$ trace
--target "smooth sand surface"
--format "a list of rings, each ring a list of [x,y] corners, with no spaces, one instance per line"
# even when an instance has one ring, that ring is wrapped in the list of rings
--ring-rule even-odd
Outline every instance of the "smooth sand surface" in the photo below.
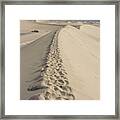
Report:
[[[20,40],[21,38],[20,45],[22,46],[30,43],[38,39],[43,36],[44,36],[52,31],[43,31],[39,33],[31,33],[33,32],[23,35],[21,35],[21,37]]]
[[[37,23],[34,21],[24,20],[26,21],[20,21],[20,35],[21,33],[20,38],[20,43],[21,45],[25,45],[36,40],[41,37],[53,31],[56,31],[59,27],[60,26],[51,25],[53,26],[49,25],[44,25]],[[35,30],[38,30],[38,32],[31,32]]]
[[[26,33],[31,31],[35,29],[42,31],[47,30],[47,31],[50,30],[50,31],[53,30],[58,30],[56,29],[60,27],[61,26],[49,25],[45,25],[38,23],[34,22],[36,21],[26,20],[21,20],[20,23],[20,33]]]
[[[92,25],[86,24],[81,26],[80,27],[81,32],[84,32],[85,33],[90,37],[94,39],[99,41],[100,39],[100,27]]]
[[[76,99],[99,99],[100,95],[100,62],[99,58],[100,52],[99,54],[100,49],[99,42],[96,38],[91,37],[84,32],[86,32],[85,29],[83,33],[83,31],[71,26],[67,26],[61,30],[58,37],[58,44],[65,67],[68,74],[68,78],[71,86],[73,90],[73,94],[75,95]],[[91,31],[93,30],[91,29],[90,29]],[[92,31],[91,33],[93,34]]]

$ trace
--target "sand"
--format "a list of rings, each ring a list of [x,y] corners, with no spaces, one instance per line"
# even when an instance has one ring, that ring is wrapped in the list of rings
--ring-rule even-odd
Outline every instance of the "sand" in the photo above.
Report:
[[[20,24],[20,33],[23,33],[21,34],[20,35],[20,99],[24,100],[28,99],[33,95],[37,95],[35,94],[41,93],[41,91],[40,89],[33,91],[28,91],[28,90],[31,85],[35,85],[37,80],[39,79],[40,75],[40,70],[45,63],[45,60],[43,60],[47,57],[48,51],[50,49],[48,49],[54,37],[55,32],[61,27],[56,26],[46,25],[42,25],[37,23],[33,21],[21,21]],[[30,32],[34,30],[38,30],[39,31],[38,33]],[[36,83],[39,84],[39,82]],[[26,34],[23,34],[24,33]]]
[[[20,44],[21,46],[24,45],[28,44],[34,41],[47,34],[51,32],[55,31],[61,27],[59,26],[57,26],[53,25],[55,26],[51,25],[53,26],[49,25],[44,25],[37,23],[34,21],[24,20],[26,21],[20,21]],[[38,32],[31,32],[35,30],[38,30]]]
[[[100,27],[92,25],[87,24],[85,25],[80,26],[81,33],[82,32],[83,32],[89,36],[90,37],[98,41],[100,41]]]
[[[40,38],[33,42],[22,47],[21,46],[20,57],[21,58],[20,61],[21,61],[20,70],[21,74],[20,75],[21,79],[20,83],[21,81],[21,99],[27,99],[32,95],[40,92],[40,90],[28,92],[30,91],[27,90],[29,86],[30,85],[38,79],[36,78],[40,79],[39,78],[40,73],[39,70],[44,63],[44,58],[45,58],[48,51],[48,48],[53,38],[54,34],[54,32],[52,32]],[[28,81],[32,81],[33,82],[28,82]]]
[[[51,30],[49,31],[53,30],[57,30],[60,26],[52,25],[44,25],[31,20],[21,20],[20,23],[20,33],[26,33],[31,31],[35,29],[42,31]]]
[[[68,78],[70,83],[71,88],[72,87],[74,95],[75,95],[76,99],[99,99],[100,95],[100,71],[99,50],[99,41],[94,38],[87,35],[85,30],[82,31],[82,29],[79,30],[71,26],[67,26],[61,30],[58,37],[58,43],[61,53],[62,57],[66,70],[68,74]],[[92,32],[92,29],[91,30]]]
[[[21,55],[21,68],[20,72],[21,82],[20,99],[23,100],[75,100],[95,100],[100,98],[100,46],[99,27],[91,25],[82,25],[79,30],[79,26],[75,27],[69,25],[64,27],[38,24],[34,21],[25,21],[21,23]],[[30,32],[33,30],[37,30],[40,32]]]

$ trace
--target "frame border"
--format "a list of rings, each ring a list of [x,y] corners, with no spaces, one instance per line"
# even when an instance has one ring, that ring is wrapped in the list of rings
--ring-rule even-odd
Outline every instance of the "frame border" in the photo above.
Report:
[[[119,119],[119,56],[119,29],[120,25],[119,23],[120,5],[120,1],[118,0],[113,0],[105,1],[103,0],[99,1],[95,0],[97,1],[78,0],[74,1],[75,0],[58,1],[50,0],[52,1],[46,0],[48,1],[44,0],[46,1],[2,1],[1,6],[1,39],[0,44],[1,46],[0,57],[1,55],[0,64],[1,62],[0,67],[1,72],[0,77],[1,77],[0,86],[1,86],[0,93],[0,119],[113,119]],[[5,5],[115,5],[115,115],[5,115]]]

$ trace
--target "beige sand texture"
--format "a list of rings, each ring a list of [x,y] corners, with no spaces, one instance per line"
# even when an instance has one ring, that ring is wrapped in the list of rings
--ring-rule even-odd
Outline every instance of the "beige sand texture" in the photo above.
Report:
[[[86,33],[86,34],[94,39],[99,41],[100,39],[100,28],[97,26],[92,25],[88,24],[80,26],[81,33],[82,32]]]
[[[60,27],[58,26],[52,25],[52,26],[47,24],[45,25],[41,24],[31,20],[21,20],[20,23],[20,35],[21,33],[20,40],[20,45],[25,45],[30,43],[40,38],[41,37],[46,35],[50,33],[51,32],[55,31]],[[32,32],[34,30],[38,30],[39,32],[38,33]]]
[[[71,25],[59,25],[59,22],[54,25],[49,24],[49,22],[45,21],[41,21],[41,23],[34,21],[24,20],[20,22],[20,65],[20,99],[23,100],[80,100],[96,100],[100,98],[100,28],[96,26],[88,24],[79,25],[74,28],[71,22]],[[30,32],[34,30],[38,30],[40,32]],[[47,22],[46,24],[42,22]],[[80,25],[80,30],[79,28]]]
[[[73,90],[73,94],[75,95],[75,99],[80,100],[88,100],[92,99],[91,100],[99,99],[100,97],[100,61],[99,57],[100,53],[99,38],[99,34],[96,34],[96,29],[94,29],[94,26],[83,26],[80,30],[74,27],[70,26],[66,26],[65,28],[61,29],[61,30],[58,37],[58,46],[60,50],[64,65],[68,74],[68,79],[70,83],[70,85]],[[93,37],[95,33],[95,35],[97,36]],[[98,30],[99,32],[99,27]]]
[[[43,58],[45,58],[47,53],[48,46],[49,46],[51,42],[55,32],[52,32],[44,36],[39,38],[33,42],[32,42],[29,44],[22,46],[21,45],[20,58],[21,63],[20,68],[20,73],[21,71],[20,77],[21,81],[20,82],[21,86],[21,90],[20,95],[22,100],[28,99],[29,97],[33,95],[41,92],[41,90],[34,91],[30,91],[29,93],[28,89],[31,84],[35,84],[36,81],[39,80],[40,73],[39,70],[44,62]],[[36,72],[37,71],[39,72]],[[29,82],[30,81],[32,82]]]
[[[41,92],[41,90],[31,91],[30,92],[27,90],[29,86],[30,85],[35,83],[36,81],[37,80],[33,80],[38,77],[39,80],[40,73],[39,71],[42,65],[43,63],[44,65],[44,60],[43,60],[46,56],[48,49],[49,45],[50,45],[53,38],[56,30],[60,27],[57,26],[45,25],[38,24],[34,21],[25,20],[21,20],[20,23],[20,33],[21,33],[24,35],[20,35],[20,99],[25,100],[25,99],[29,99],[30,96],[37,94]],[[39,30],[39,33],[30,32],[33,30]],[[36,72],[37,71],[39,72]],[[30,81],[32,82],[29,82]]]

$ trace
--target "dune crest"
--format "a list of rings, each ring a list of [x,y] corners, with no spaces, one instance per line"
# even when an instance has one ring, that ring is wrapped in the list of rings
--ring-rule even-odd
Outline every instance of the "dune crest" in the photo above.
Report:
[[[33,83],[29,86],[28,90],[31,91],[38,90],[36,89],[41,89],[41,92],[30,97],[29,99],[32,100],[45,100],[74,100],[75,98],[75,96],[73,95],[71,87],[69,86],[69,82],[67,77],[67,73],[64,67],[64,65],[62,59],[60,55],[60,51],[58,45],[58,36],[59,32],[58,30],[55,34],[53,39],[49,48],[48,55],[47,54],[45,65],[43,65],[40,71],[41,80],[39,76],[38,80],[33,84]]]

